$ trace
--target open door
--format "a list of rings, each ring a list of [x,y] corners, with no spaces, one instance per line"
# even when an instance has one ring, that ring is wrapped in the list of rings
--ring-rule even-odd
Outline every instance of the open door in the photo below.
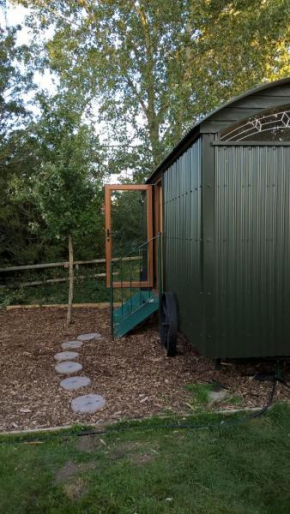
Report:
[[[160,264],[160,269],[158,269],[158,245],[161,245],[160,253],[162,256],[162,237],[159,242],[156,236],[159,234],[163,234],[163,200],[162,185],[162,181],[160,178],[154,185],[154,189],[153,202],[154,206],[153,211],[153,218],[154,234],[153,232],[154,240],[154,260],[155,286],[156,290],[162,288],[163,269],[163,265],[162,258]],[[159,279],[162,282],[159,285]]]
[[[106,238],[106,264],[107,286],[111,286],[111,277],[113,287],[122,288],[145,288],[153,287],[153,248],[152,191],[152,185],[119,185],[105,185],[105,216]],[[113,260],[113,266],[110,265]]]

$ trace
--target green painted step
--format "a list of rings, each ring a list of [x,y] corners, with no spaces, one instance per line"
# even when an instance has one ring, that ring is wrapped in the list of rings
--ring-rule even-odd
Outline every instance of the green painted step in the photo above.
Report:
[[[114,337],[119,338],[123,336],[147,318],[154,312],[158,310],[159,306],[159,297],[151,290],[147,291],[142,291],[137,293],[123,304],[123,307],[120,307],[114,311]]]

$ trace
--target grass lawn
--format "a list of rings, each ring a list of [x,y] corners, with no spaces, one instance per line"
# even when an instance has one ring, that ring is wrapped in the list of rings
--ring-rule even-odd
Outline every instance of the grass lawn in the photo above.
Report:
[[[211,426],[200,430],[163,428],[164,420],[142,421],[142,427],[151,426],[147,430],[132,428],[135,424],[130,423],[131,430],[115,431],[101,435],[80,437],[63,432],[59,435],[45,434],[42,444],[31,444],[31,435],[21,442],[14,437],[2,437],[0,441],[0,511],[6,514],[57,513],[126,513],[151,514],[155,513],[226,514],[290,514],[290,408],[285,405],[277,405],[264,417],[239,424],[238,417],[226,418],[226,424],[220,424],[221,419],[214,415],[197,415],[189,421],[200,426],[206,424]]]

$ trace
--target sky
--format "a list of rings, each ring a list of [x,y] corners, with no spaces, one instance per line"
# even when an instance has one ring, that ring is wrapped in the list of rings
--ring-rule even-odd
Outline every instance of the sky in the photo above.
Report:
[[[0,22],[1,26],[14,26],[18,24],[23,24],[26,13],[28,13],[28,9],[27,9],[22,6],[12,6],[7,0],[6,5],[7,3],[6,9],[0,9]],[[28,42],[28,29],[22,30],[22,31],[21,37],[19,41],[20,44]]]

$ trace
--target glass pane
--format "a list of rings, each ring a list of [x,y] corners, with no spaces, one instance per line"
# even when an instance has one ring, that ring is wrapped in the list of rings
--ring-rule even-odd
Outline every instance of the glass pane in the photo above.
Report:
[[[258,114],[238,124],[232,126],[225,132],[221,135],[221,141],[257,141],[280,142],[290,142],[290,106],[285,106],[261,112]]]
[[[147,192],[138,190],[116,190],[111,192],[111,223],[112,259],[117,258],[118,260],[114,268],[117,269],[117,273],[114,277],[114,281],[133,281],[138,282],[147,280],[148,276],[147,269],[148,257],[147,232]]]

